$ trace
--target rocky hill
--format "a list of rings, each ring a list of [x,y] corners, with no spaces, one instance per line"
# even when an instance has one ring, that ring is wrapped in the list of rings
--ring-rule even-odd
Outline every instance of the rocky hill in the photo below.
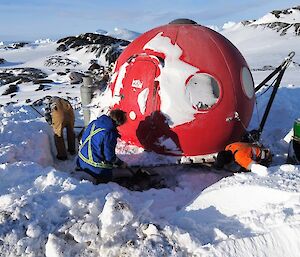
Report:
[[[87,53],[94,53],[96,58],[100,57],[102,55],[104,56],[106,61],[107,61],[108,65],[115,62],[122,51],[130,42],[129,41],[99,34],[91,33],[85,33],[78,36],[72,36],[60,39],[56,42],[60,45],[57,47],[57,51],[62,51],[64,52],[70,49],[74,49],[78,51],[82,49],[85,49]]]
[[[247,21],[243,21],[242,24],[246,26],[263,27],[270,28],[279,32],[281,36],[288,34],[300,36],[300,6],[290,8],[281,10],[275,10],[267,14],[261,18],[257,20]]]

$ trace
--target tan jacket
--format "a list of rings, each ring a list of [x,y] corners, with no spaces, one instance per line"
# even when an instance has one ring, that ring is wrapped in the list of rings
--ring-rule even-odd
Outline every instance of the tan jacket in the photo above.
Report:
[[[74,129],[74,122],[75,120],[74,113],[73,109],[71,105],[67,100],[57,97],[51,97],[53,98],[49,99],[48,106],[46,109],[45,116],[47,122],[51,124],[53,128],[55,135],[59,136],[60,138],[62,135],[62,131],[64,127],[70,127],[70,129]]]

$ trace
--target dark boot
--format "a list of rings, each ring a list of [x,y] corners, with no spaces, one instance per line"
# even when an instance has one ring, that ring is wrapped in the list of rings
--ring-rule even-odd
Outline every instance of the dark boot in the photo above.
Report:
[[[75,135],[74,130],[72,126],[67,126],[67,138],[68,146],[68,150],[71,155],[74,155],[76,153],[75,148]]]
[[[296,158],[299,163],[300,161],[300,141],[293,139],[293,147]]]
[[[66,157],[61,157],[57,155],[56,157],[58,160],[62,160],[63,161],[69,159]]]
[[[54,139],[57,151],[57,159],[62,160],[66,160],[67,158],[67,154],[65,146],[64,139],[63,137],[59,137],[56,135],[54,135]]]

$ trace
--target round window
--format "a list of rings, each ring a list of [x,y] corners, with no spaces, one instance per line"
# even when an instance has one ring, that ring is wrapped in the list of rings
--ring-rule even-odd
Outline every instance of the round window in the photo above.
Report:
[[[201,73],[197,73],[191,77],[188,82],[186,86],[186,94],[192,104],[193,107],[198,110],[205,110],[210,108],[215,104],[216,104],[220,96],[220,89],[218,84],[216,80],[211,76],[207,74]]]
[[[242,83],[244,92],[249,99],[251,99],[254,95],[254,84],[252,76],[248,68],[247,67],[243,67],[242,70]]]

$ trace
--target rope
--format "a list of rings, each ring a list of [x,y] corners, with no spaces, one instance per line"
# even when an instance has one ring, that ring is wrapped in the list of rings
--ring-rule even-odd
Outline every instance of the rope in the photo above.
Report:
[[[255,107],[257,115],[257,120],[258,124],[260,120],[260,114],[259,116],[258,108],[257,99],[255,99]]]
[[[266,90],[256,97],[256,99],[260,97],[266,93],[272,86],[273,88],[273,86],[275,83],[277,79],[277,76],[273,81],[267,88]]]
[[[246,132],[247,130],[247,128],[240,118],[238,113],[236,111],[235,115],[234,119],[235,119],[240,122]],[[252,135],[252,134],[248,132],[249,137],[253,140],[251,141],[254,142],[259,145],[261,144],[256,140],[255,139]]]
[[[249,136],[253,142],[257,142],[258,143],[256,139],[255,141],[255,139],[252,135],[251,133],[248,133]],[[243,122],[239,119],[239,121],[240,121],[242,125],[246,132],[247,130],[247,128]]]

